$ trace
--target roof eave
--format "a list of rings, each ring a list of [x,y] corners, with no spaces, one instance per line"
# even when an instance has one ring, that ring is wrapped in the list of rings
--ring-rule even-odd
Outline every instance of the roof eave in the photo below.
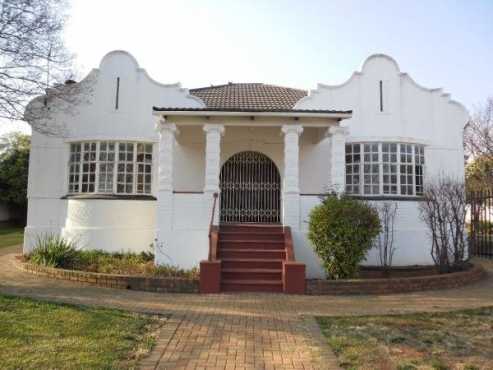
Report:
[[[195,117],[200,116],[223,116],[246,117],[258,116],[261,117],[287,117],[300,118],[304,117],[308,118],[321,118],[344,119],[352,118],[352,111],[336,112],[312,112],[290,111],[231,111],[199,110],[192,111],[188,110],[161,110],[154,108],[153,111],[153,115],[158,116],[191,116]]]

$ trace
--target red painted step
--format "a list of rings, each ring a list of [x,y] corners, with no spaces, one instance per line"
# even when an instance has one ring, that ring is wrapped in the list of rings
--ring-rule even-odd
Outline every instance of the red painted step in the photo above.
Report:
[[[231,268],[229,269],[222,269],[221,275],[222,279],[229,280],[282,280],[282,270],[278,269],[268,269],[236,268]]]
[[[222,280],[221,285],[221,290],[227,292],[283,292],[283,285],[281,280]]]
[[[271,233],[275,232],[279,233],[283,233],[283,227],[279,225],[265,224],[226,224],[220,226],[220,232],[232,232],[255,233]]]
[[[281,232],[261,232],[257,233],[247,232],[240,232],[228,231],[226,232],[220,231],[219,235],[221,241],[238,240],[251,240],[253,236],[257,240],[275,241],[284,242],[284,234]]]
[[[273,259],[255,259],[251,258],[245,259],[227,259],[223,258],[221,266],[222,269],[239,268],[249,268],[254,269],[258,268],[271,269],[282,269],[282,259],[277,260]]]
[[[221,259],[237,259],[251,258],[260,259],[285,259],[285,250],[267,249],[257,249],[250,248],[246,249],[232,248],[220,248],[219,254]]]
[[[219,245],[220,249],[223,248],[227,248],[234,249],[232,248],[243,249],[285,249],[284,241],[256,240],[230,240],[224,241],[219,238]],[[255,235],[251,237],[256,237]]]

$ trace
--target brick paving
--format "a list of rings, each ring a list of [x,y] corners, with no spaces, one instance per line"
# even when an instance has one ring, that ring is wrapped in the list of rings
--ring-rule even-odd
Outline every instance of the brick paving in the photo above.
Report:
[[[488,279],[467,287],[438,291],[431,291],[397,295],[369,296],[291,296],[280,294],[222,294],[214,295],[150,293],[97,287],[69,282],[52,280],[28,274],[17,268],[14,257],[17,248],[1,248],[0,253],[0,292],[4,293],[70,303],[96,305],[142,312],[172,314],[162,329],[155,350],[141,362],[142,369],[338,369],[337,361],[325,342],[315,321],[314,316],[402,313],[422,311],[443,311],[493,305],[493,262],[483,262],[489,273]]]

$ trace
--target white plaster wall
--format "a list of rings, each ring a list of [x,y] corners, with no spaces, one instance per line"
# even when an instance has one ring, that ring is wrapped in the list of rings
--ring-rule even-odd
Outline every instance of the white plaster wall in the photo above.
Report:
[[[173,186],[175,191],[183,192],[188,191],[201,192],[204,188],[205,148],[205,134],[201,126],[180,126],[175,149],[174,163],[175,169]],[[276,165],[282,178],[284,171],[284,139],[281,132],[281,127],[248,127],[241,125],[237,126],[226,126],[224,135],[221,141],[221,166],[234,154],[244,151],[258,151],[268,156]],[[320,128],[306,127],[300,138],[300,187],[301,193],[321,193],[326,189],[329,180],[330,158],[330,140],[322,135],[324,131]]]
[[[61,199],[67,192],[69,146],[71,141],[88,140],[120,140],[154,142],[153,186],[152,193],[157,195],[157,172],[158,168],[157,149],[158,137],[152,112],[152,106],[185,107],[204,107],[203,101],[188,94],[188,90],[181,88],[179,84],[164,85],[152,80],[138,64],[134,57],[123,51],[115,51],[107,54],[102,60],[99,68],[92,70],[86,78],[78,84],[76,106],[65,107],[61,102],[52,102],[50,108],[54,112],[52,119],[48,123],[48,135],[38,133],[35,127],[33,131],[29,171],[28,200],[28,216],[24,242],[25,253],[32,248],[38,235],[42,233],[59,233],[63,231],[64,235],[75,235],[87,247],[117,250],[132,248],[139,249],[150,240],[149,230],[156,227],[154,219],[155,209],[148,202],[130,201],[125,202],[96,200],[84,203],[74,203]],[[139,223],[135,224],[127,233],[109,220],[98,218],[99,224],[94,224],[88,217],[75,224],[70,220],[77,219],[80,211],[89,212],[94,215],[118,216],[125,220],[127,212],[140,216],[143,222],[150,221],[137,230]],[[119,99],[118,110],[115,106],[117,77],[120,77]],[[41,99],[34,99],[26,109],[39,105]],[[134,241],[142,235],[142,243],[138,244]],[[108,232],[101,231],[105,226]]]
[[[156,201],[146,200],[115,200],[87,199],[81,200],[72,199],[65,201],[67,213],[62,231],[63,236],[75,242],[79,248],[100,249],[113,252],[124,251],[132,251],[137,252],[149,250],[150,246],[154,241],[156,230]]]
[[[462,105],[454,101],[440,89],[429,89],[419,86],[406,73],[401,73],[397,64],[392,58],[384,55],[375,55],[368,58],[363,65],[361,72],[355,72],[347,82],[337,86],[320,85],[306,97],[297,102],[296,109],[353,109],[353,117],[342,122],[350,131],[346,142],[376,141],[390,141],[425,144],[425,182],[432,181],[440,176],[451,176],[460,180],[464,180],[464,159],[462,143],[463,128],[468,119],[468,113]],[[398,216],[396,222],[396,245],[397,249],[394,259],[394,265],[432,264],[427,230],[419,219],[418,203],[414,201],[398,201]],[[297,255],[307,263],[309,274],[315,276],[321,272],[317,268],[316,258],[303,248],[311,249],[309,243],[303,235],[296,237],[300,244],[296,246]],[[307,216],[315,201],[302,197],[302,219]],[[376,250],[371,250],[365,264],[373,265],[378,263],[378,254]],[[384,111],[380,113],[379,80],[383,81],[383,95]]]
[[[418,203],[413,201],[396,201],[397,205],[397,210],[394,228],[395,234],[394,246],[396,249],[393,259],[394,266],[419,265],[426,265],[432,263],[429,246],[430,244],[428,233],[422,224],[419,218]],[[318,278],[323,277],[325,273],[321,267],[320,261],[307,237],[308,231],[309,214],[312,208],[320,203],[321,199],[317,196],[301,196],[301,230],[293,232],[295,253],[296,259],[305,263],[307,267],[307,276],[310,278]],[[362,264],[372,266],[380,264],[378,250],[375,246],[369,252],[366,261]],[[371,201],[370,204],[377,206],[383,201]]]

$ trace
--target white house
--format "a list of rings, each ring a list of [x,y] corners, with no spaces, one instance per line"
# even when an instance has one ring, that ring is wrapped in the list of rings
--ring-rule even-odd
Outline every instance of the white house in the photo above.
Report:
[[[335,86],[321,84],[311,92],[259,83],[233,83],[188,90],[177,84],[162,84],[153,80],[128,52],[112,51],[101,62],[78,86],[82,87],[78,93],[87,95],[75,109],[56,109],[64,102],[48,101],[48,107],[54,112],[39,133],[34,121],[28,192],[29,205],[24,250],[29,253],[40,233],[58,233],[77,242],[79,246],[114,251],[142,251],[155,244],[157,263],[171,263],[186,267],[196,266],[209,255],[209,228],[215,192],[220,193],[214,225],[218,223],[231,233],[231,224],[274,224],[291,227],[296,261],[306,264],[307,277],[322,277],[323,271],[306,237],[308,213],[329,188],[377,201],[389,199],[398,202],[394,265],[431,264],[426,228],[418,218],[417,202],[422,194],[423,184],[444,173],[462,179],[464,175],[462,132],[468,117],[466,109],[441,90],[422,87],[401,70],[391,57],[381,54],[371,55],[345,83]],[[376,265],[376,251],[370,251],[366,263]],[[36,98],[27,109],[43,104],[43,98]],[[244,228],[237,232],[256,234],[260,230]]]

